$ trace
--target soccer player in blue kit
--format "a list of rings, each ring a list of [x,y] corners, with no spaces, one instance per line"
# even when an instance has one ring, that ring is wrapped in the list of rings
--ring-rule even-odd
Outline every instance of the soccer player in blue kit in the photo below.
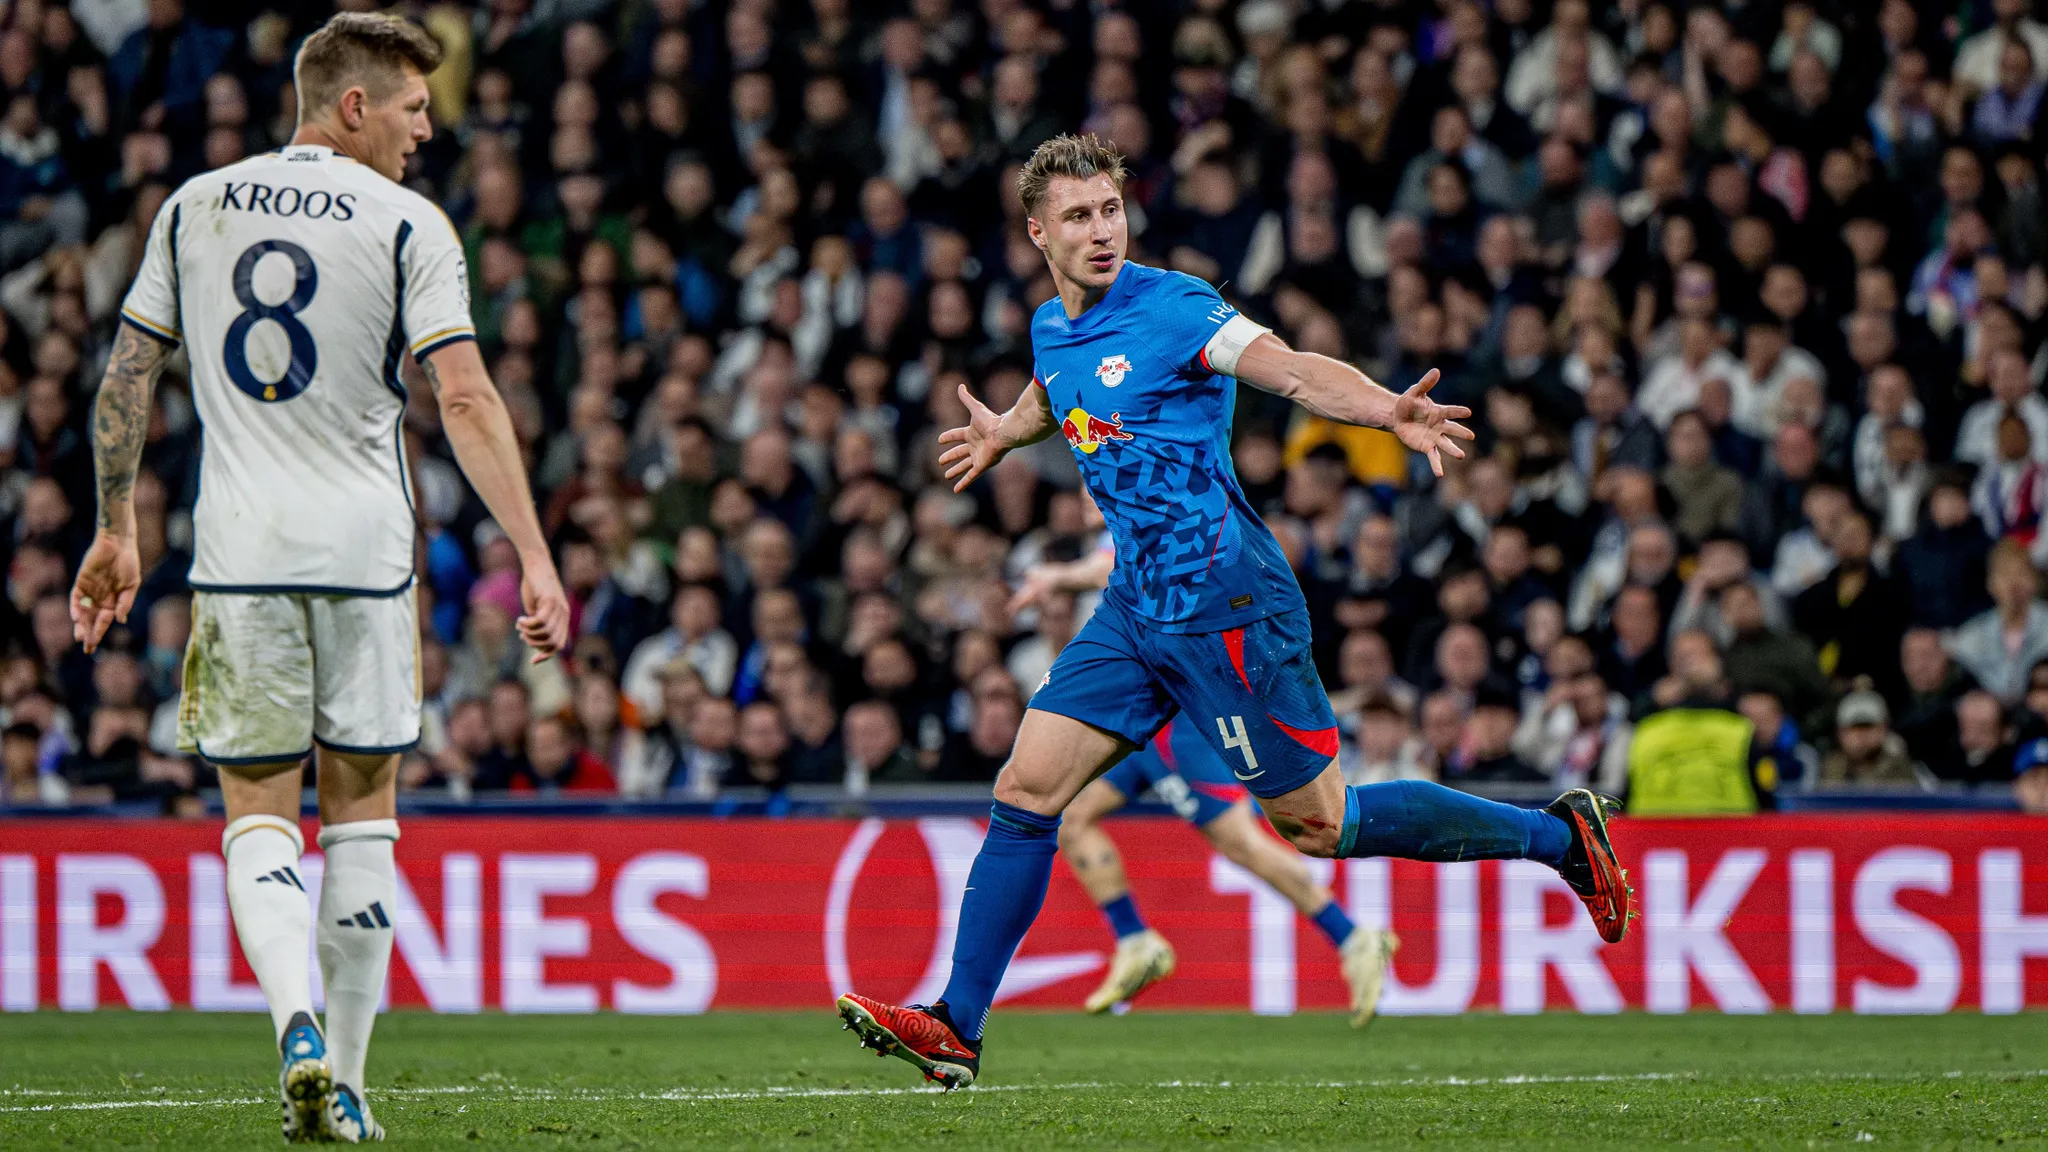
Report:
[[[1465,409],[1429,401],[1435,370],[1398,396],[1338,360],[1293,350],[1192,276],[1129,263],[1121,156],[1096,137],[1061,136],[1040,145],[1018,176],[1031,239],[1046,255],[1057,292],[1032,318],[1035,379],[1011,410],[997,415],[962,388],[970,424],[943,433],[941,463],[961,490],[1012,449],[1063,433],[1114,540],[1117,566],[1097,611],[1057,658],[1031,702],[996,787],[989,828],[962,898],[948,987],[934,1005],[901,1007],[849,992],[836,1005],[863,1045],[910,1062],[950,1090],[978,1076],[984,1026],[1003,972],[1044,901],[1063,810],[1086,785],[1182,713],[1259,801],[1274,828],[1304,854],[1322,857],[1388,856],[1422,860],[1532,859],[1554,867],[1583,902],[1603,940],[1618,942],[1627,931],[1632,894],[1605,832],[1610,801],[1578,788],[1539,811],[1493,802],[1430,783],[1409,780],[1347,787],[1338,768],[1336,721],[1310,656],[1308,609],[1288,562],[1238,486],[1228,449],[1237,380],[1287,398],[1330,421],[1388,429],[1441,473],[1441,453],[1462,457]]]

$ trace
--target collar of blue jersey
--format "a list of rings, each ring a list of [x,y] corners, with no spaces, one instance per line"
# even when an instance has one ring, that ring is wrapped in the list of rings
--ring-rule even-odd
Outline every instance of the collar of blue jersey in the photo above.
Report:
[[[1058,310],[1058,314],[1072,331],[1083,331],[1093,326],[1097,317],[1106,313],[1112,304],[1118,301],[1124,293],[1126,284],[1135,278],[1131,271],[1135,265],[1127,258],[1119,267],[1118,275],[1100,300],[1077,317],[1067,317],[1062,303]]]

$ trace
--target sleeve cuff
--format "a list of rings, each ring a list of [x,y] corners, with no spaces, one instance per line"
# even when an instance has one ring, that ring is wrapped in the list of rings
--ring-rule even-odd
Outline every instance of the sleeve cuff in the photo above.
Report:
[[[180,334],[163,326],[147,320],[124,308],[120,313],[121,320],[144,334],[174,347],[182,343]]]
[[[464,329],[446,331],[432,335],[416,344],[412,349],[415,359],[423,359],[439,349],[465,341],[475,341],[476,337],[473,331]]]

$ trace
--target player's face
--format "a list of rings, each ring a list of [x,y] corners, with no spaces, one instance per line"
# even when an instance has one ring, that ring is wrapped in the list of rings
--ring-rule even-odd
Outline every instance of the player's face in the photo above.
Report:
[[[365,149],[364,161],[395,182],[402,179],[406,160],[420,144],[431,138],[432,130],[427,111],[429,95],[425,77],[409,65],[404,70],[404,81],[394,93],[385,100],[368,102],[363,106]]]
[[[1115,281],[1128,248],[1128,224],[1120,191],[1106,175],[1086,179],[1056,178],[1050,184],[1041,212],[1029,220],[1030,237],[1045,252],[1056,277],[1076,283],[1087,289],[1104,289]]]

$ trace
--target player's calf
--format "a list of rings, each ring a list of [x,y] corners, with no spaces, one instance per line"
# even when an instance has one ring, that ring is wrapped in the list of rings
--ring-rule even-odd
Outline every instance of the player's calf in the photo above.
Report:
[[[299,870],[304,838],[294,821],[277,814],[255,813],[232,819],[223,834],[227,896],[239,941],[271,1011],[275,1035],[282,1041],[295,1019],[313,1009],[306,959],[312,930],[312,910]],[[250,785],[224,770],[221,780],[232,805]],[[298,773],[292,772],[289,781],[295,790]]]
[[[318,953],[327,999],[327,1032],[337,1081],[360,1090],[364,1083],[367,1051],[384,988],[394,936],[392,912],[396,905],[396,875],[394,848],[399,835],[397,820],[381,819],[329,824],[318,837],[327,858],[317,928]]]

